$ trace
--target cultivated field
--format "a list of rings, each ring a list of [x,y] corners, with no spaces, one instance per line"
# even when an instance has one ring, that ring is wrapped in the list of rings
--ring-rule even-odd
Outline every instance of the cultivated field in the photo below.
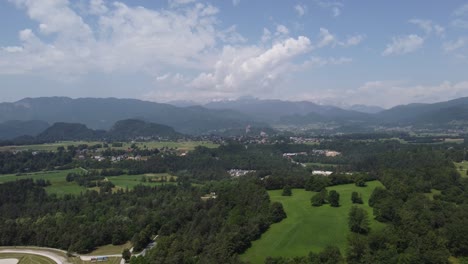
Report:
[[[135,144],[140,148],[146,148],[150,149],[167,147],[168,148],[176,148],[182,151],[189,151],[194,149],[198,146],[202,146],[210,148],[215,148],[219,146],[211,142],[205,141],[183,141],[179,142],[173,141],[162,142],[158,141],[150,141],[148,142],[136,142]],[[13,146],[6,146],[0,147],[0,151],[15,150],[45,151],[56,151],[58,147],[66,147],[70,145],[78,146],[84,144],[90,146],[98,144],[103,144],[103,142],[89,141],[64,141],[62,142],[35,145]],[[133,143],[125,142],[122,147],[116,147],[113,149],[128,149]],[[108,146],[112,148],[112,143]]]
[[[264,263],[265,258],[269,256],[276,257],[282,256],[284,257],[305,256],[311,251],[318,252],[328,245],[333,245],[338,246],[343,254],[345,253],[347,241],[347,237],[350,233],[347,222],[349,211],[352,205],[351,200],[351,193],[354,191],[361,193],[365,205],[359,205],[368,211],[370,218],[373,219],[372,214],[372,209],[366,204],[374,188],[382,185],[379,181],[368,182],[368,187],[357,187],[353,184],[335,186],[327,188],[329,190],[336,190],[340,195],[340,207],[334,208],[327,204],[320,207],[311,207],[311,197],[316,193],[306,191],[302,189],[294,189],[291,197],[281,196],[282,190],[268,191],[272,201],[277,201],[282,203],[287,214],[287,218],[277,224],[273,224],[267,232],[263,234],[259,240],[253,242],[252,246],[246,253],[241,256],[242,260],[249,261],[252,263]],[[384,224],[371,220],[371,229],[374,230],[382,228]]]

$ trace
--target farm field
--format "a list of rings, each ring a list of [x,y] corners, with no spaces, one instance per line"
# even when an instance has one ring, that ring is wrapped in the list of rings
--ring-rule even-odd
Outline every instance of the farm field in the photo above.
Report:
[[[19,175],[13,174],[0,175],[0,184],[21,179],[40,179],[49,180],[52,184],[44,189],[50,194],[56,194],[60,196],[67,194],[79,195],[82,192],[84,192],[89,189],[79,185],[75,182],[67,182],[66,177],[68,173],[74,172],[81,173],[82,169],[71,169],[71,170],[39,172]],[[148,181],[144,182],[141,181],[142,177],[153,178],[159,178],[164,176],[169,180],[172,176],[175,180],[178,178],[166,173],[162,173],[158,174],[131,175],[111,176],[106,178],[116,185],[115,190],[128,188],[131,189],[138,185],[154,186],[164,184],[175,184],[175,182],[159,183],[161,182],[152,182]],[[95,190],[99,190],[99,188],[94,188]],[[94,189],[92,188],[88,190]]]
[[[464,161],[462,162],[458,162],[460,163],[454,162],[454,163],[457,169],[463,178],[464,177],[468,177],[467,173],[468,169],[468,161]]]
[[[146,145],[146,148],[150,149],[167,147],[168,148],[176,148],[182,151],[189,151],[194,149],[198,146],[202,146],[210,148],[215,148],[219,145],[211,142],[205,141],[183,141],[179,142],[173,141],[150,141],[148,142],[138,142],[134,143],[140,148],[144,148]],[[62,141],[64,142],[51,143],[34,145],[14,146],[6,146],[0,147],[0,151],[17,150],[45,151],[56,151],[58,147],[66,147],[70,145],[78,146],[79,145],[85,144],[90,146],[98,144],[103,144],[103,142],[89,141]],[[133,144],[129,142],[125,142],[122,147],[114,147],[114,149],[128,149]],[[111,144],[108,145],[111,147]]]
[[[377,187],[382,187],[382,184],[378,181],[367,182],[367,187],[357,187],[353,184],[334,186],[327,188],[328,191],[335,190],[340,194],[340,207],[334,208],[327,204],[320,207],[312,207],[310,200],[315,193],[306,191],[303,189],[293,189],[291,197],[281,196],[282,190],[268,191],[272,202],[281,202],[287,215],[287,218],[278,223],[272,225],[268,231],[258,240],[253,242],[251,248],[241,256],[241,259],[253,263],[264,263],[265,258],[269,256],[276,257],[284,257],[305,256],[311,251],[318,252],[328,245],[333,245],[338,246],[343,254],[345,253],[347,237],[350,233],[347,222],[349,210],[352,206],[351,199],[351,193],[355,191],[359,192],[362,196],[364,204],[359,206],[365,208],[368,212],[371,219],[371,230],[381,229],[385,225],[376,221],[372,218],[372,209],[366,204],[373,190]]]

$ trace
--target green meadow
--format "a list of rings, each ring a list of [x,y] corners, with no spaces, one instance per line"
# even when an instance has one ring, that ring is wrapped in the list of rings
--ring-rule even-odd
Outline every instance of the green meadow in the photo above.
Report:
[[[75,182],[66,182],[66,176],[72,172],[81,173],[82,169],[70,169],[72,170],[37,172],[19,175],[13,174],[0,175],[0,184],[2,183],[24,179],[33,179],[35,180],[40,179],[49,180],[52,184],[44,189],[50,194],[56,194],[60,196],[67,194],[79,195],[81,193],[91,189],[98,190],[100,188],[93,188],[89,189],[79,185]],[[169,182],[165,183],[157,182],[152,182],[148,180],[146,182],[142,182],[141,178],[145,177],[148,179],[158,179],[164,176],[169,180],[172,177],[175,181],[178,177],[165,173],[160,173],[158,174],[130,175],[112,176],[106,178],[116,186],[115,190],[122,189],[132,189],[138,185],[153,186],[165,184],[175,184],[175,182]]]
[[[345,253],[347,241],[347,237],[350,233],[347,222],[349,210],[352,206],[351,199],[351,192],[356,191],[362,195],[364,205],[357,205],[364,208],[368,211],[371,222],[371,231],[382,228],[385,225],[376,221],[372,218],[372,209],[368,206],[367,202],[373,190],[377,187],[384,186],[378,181],[367,182],[367,187],[357,187],[353,184],[334,186],[327,188],[328,191],[335,190],[340,194],[340,207],[334,208],[327,204],[320,207],[315,207],[311,206],[311,197],[316,193],[306,191],[303,189],[293,189],[293,194],[291,197],[281,196],[282,190],[268,191],[272,202],[281,202],[287,215],[287,218],[278,223],[272,225],[268,231],[258,240],[253,242],[251,248],[241,256],[241,259],[253,263],[264,263],[265,258],[269,256],[276,257],[283,257],[306,256],[310,251],[317,252],[321,250],[328,245],[334,245],[340,248],[343,255]]]
[[[455,165],[457,169],[462,177],[468,177],[467,173],[468,169],[468,161],[464,161],[457,163],[458,162],[454,162]]]
[[[157,148],[159,149],[164,147],[169,148],[174,148],[178,149],[182,151],[189,151],[194,149],[198,146],[202,146],[210,148],[215,148],[220,145],[207,141],[150,141],[148,142],[138,142],[134,143],[140,148],[144,148],[153,149]],[[91,141],[62,141],[62,142],[43,144],[32,145],[16,146],[8,146],[0,147],[0,151],[22,150],[39,151],[56,151],[58,147],[66,147],[70,145],[76,146],[85,144],[90,146],[98,144],[103,144],[103,142]],[[115,149],[128,149],[133,143],[128,142],[124,142],[122,147],[113,147]],[[112,148],[112,144],[108,146]]]

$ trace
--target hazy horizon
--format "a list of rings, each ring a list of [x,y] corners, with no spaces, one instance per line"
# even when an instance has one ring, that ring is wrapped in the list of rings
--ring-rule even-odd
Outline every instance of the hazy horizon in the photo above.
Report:
[[[468,96],[468,2],[460,0],[447,2],[433,1],[353,2],[320,0],[271,2],[264,0],[251,1],[241,0],[218,1],[186,0],[148,1],[56,0],[52,1],[9,0],[0,2],[0,80],[2,86],[1,102],[14,102],[26,97],[64,96],[73,98],[92,97],[130,98],[158,102],[185,100],[203,103],[215,100],[234,99],[247,95],[263,99],[276,99],[342,106],[358,104],[386,108],[408,103],[432,103]]]

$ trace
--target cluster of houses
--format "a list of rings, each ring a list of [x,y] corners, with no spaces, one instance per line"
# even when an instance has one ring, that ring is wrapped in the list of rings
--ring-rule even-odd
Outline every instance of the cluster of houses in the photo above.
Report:
[[[217,194],[215,192],[211,192],[211,193],[205,195],[201,197],[200,198],[204,201],[212,199],[217,199]]]
[[[290,137],[291,142],[296,144],[319,143],[321,142],[321,140],[317,138],[313,138],[295,137]]]
[[[232,169],[227,172],[229,173],[231,177],[239,177],[247,175],[249,173],[255,172],[255,170],[244,170],[236,169]]]
[[[341,153],[336,151],[326,150],[312,150],[312,153],[316,155],[323,155],[327,157],[335,157],[341,155]]]

